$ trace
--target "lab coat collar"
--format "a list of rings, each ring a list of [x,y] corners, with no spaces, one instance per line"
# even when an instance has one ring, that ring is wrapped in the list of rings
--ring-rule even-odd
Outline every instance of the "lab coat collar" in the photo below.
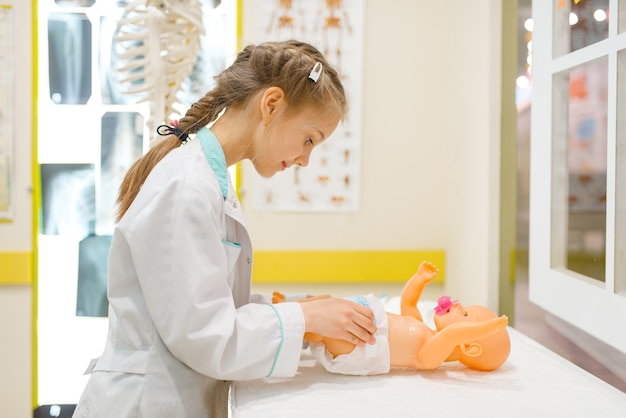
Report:
[[[229,174],[227,170],[226,159],[221,145],[216,137],[210,129],[203,127],[196,135],[199,140],[203,150],[206,160],[216,176],[224,201],[226,213],[244,226],[243,216],[238,199],[229,179]]]
[[[220,143],[210,129],[209,130],[206,126],[198,131],[197,136],[202,146],[206,160],[216,175],[224,200],[228,197],[229,188],[228,175],[225,155]]]

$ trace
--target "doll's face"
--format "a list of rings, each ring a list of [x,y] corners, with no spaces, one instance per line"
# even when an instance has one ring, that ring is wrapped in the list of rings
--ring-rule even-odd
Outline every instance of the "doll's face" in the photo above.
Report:
[[[453,323],[461,321],[482,321],[497,317],[495,313],[486,307],[477,305],[465,307],[457,301],[453,301],[444,309],[439,309],[434,318],[434,320],[437,330],[440,330]]]

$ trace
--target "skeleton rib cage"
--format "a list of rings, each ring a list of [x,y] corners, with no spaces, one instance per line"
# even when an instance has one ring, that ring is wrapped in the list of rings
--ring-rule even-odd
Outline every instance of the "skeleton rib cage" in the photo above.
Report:
[[[201,47],[200,36],[205,33],[202,24],[202,12],[199,0],[138,0],[128,6],[118,23],[115,38],[118,63],[117,70],[121,92],[135,96],[138,102],[148,102],[150,114],[147,122],[152,134],[157,124],[170,121],[180,116],[175,106],[178,102],[177,95],[181,90],[183,82],[191,73]],[[155,142],[155,135],[151,134],[151,143]]]

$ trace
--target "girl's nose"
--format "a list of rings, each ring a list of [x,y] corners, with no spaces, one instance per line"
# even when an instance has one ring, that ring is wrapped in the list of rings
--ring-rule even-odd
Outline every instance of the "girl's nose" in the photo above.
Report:
[[[297,165],[301,167],[305,167],[308,166],[311,150],[304,150],[302,154],[301,155],[297,157],[295,161]]]

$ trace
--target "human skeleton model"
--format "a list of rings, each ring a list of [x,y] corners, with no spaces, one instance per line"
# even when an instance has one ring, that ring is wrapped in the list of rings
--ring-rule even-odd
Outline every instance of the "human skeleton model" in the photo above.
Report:
[[[417,307],[417,303],[425,286],[437,276],[438,270],[431,262],[422,262],[414,276],[410,278],[403,289],[401,296],[401,314],[397,315],[387,312],[390,365],[400,367],[411,367],[418,370],[435,369],[445,362],[459,361],[470,368],[487,371],[500,367],[508,358],[510,351],[510,341],[506,328],[509,320],[504,315],[499,317],[485,306],[464,306],[446,296],[439,298],[439,303],[435,310],[435,331],[423,323],[421,314]],[[324,337],[316,334],[306,333],[304,339],[311,342],[323,342],[334,358],[352,352],[356,346],[348,342]],[[274,294],[275,301],[280,301],[280,294]],[[307,299],[301,302],[306,303]]]
[[[118,69],[123,93],[137,95],[140,102],[148,102],[150,111],[148,126],[153,126],[164,121],[168,122],[180,116],[175,106],[182,83],[191,73],[200,48],[200,36],[205,33],[202,24],[202,9],[200,0],[137,0],[127,6],[123,18],[119,21],[115,38],[119,51],[118,56],[122,64]]]

